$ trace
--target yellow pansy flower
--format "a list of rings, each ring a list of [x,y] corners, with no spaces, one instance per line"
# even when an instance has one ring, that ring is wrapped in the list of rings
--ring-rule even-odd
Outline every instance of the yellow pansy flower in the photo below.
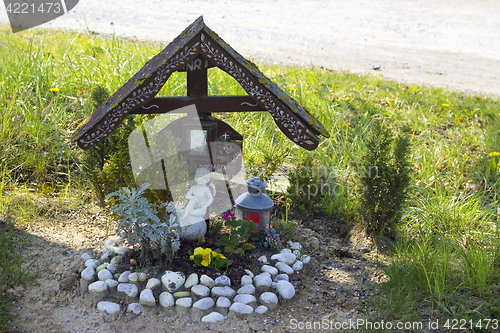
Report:
[[[225,256],[221,254],[216,252],[212,252],[213,254],[214,259],[220,258],[221,259],[226,259],[226,257]]]
[[[203,258],[201,262],[202,265],[206,267],[207,267],[210,265],[211,261],[210,253],[213,251],[209,248],[207,248],[203,250],[201,254]]]

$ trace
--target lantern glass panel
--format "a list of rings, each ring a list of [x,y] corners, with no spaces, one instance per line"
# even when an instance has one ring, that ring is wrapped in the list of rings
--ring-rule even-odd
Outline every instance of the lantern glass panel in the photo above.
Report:
[[[264,212],[263,214],[261,226],[263,228],[265,228],[270,226],[270,219],[271,211],[266,211],[268,212]]]
[[[244,213],[243,212],[240,208],[236,208],[235,211],[235,219],[239,220],[243,220],[244,216],[243,218]]]
[[[259,227],[260,225],[261,215],[260,213],[250,212],[246,212],[245,217],[245,219],[246,221],[251,220],[257,224]]]

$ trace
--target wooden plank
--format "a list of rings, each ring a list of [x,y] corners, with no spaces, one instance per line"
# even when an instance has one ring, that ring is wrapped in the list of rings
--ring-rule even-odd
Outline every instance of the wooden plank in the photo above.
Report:
[[[198,113],[237,112],[268,111],[262,107],[249,96],[211,96],[189,97],[156,97],[149,102],[133,111],[132,114],[158,114],[171,112],[183,107],[195,104],[197,109]]]
[[[205,58],[199,55],[187,66],[187,96],[191,97],[208,96],[208,88],[207,67],[203,66],[203,64],[208,63]]]

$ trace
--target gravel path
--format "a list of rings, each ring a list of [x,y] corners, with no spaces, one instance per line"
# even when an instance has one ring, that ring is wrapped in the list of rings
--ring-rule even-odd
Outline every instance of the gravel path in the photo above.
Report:
[[[79,4],[66,15],[40,27],[88,30],[100,33],[168,43],[199,16],[203,15],[207,25],[244,56],[252,58],[258,62],[323,66],[328,68],[377,75],[385,79],[423,84],[500,97],[500,0],[356,0],[349,1],[335,0],[249,0],[169,0],[165,1],[155,0],[146,1],[138,0],[81,0]],[[8,22],[5,10],[0,5],[0,22]],[[373,66],[380,66],[380,70],[374,71]]]

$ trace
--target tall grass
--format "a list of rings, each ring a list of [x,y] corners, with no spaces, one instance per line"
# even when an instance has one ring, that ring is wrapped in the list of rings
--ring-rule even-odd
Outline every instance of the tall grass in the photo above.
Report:
[[[488,316],[498,304],[496,293],[498,289],[499,244],[497,203],[500,183],[499,156],[489,154],[500,151],[500,122],[498,118],[499,101],[485,96],[466,95],[445,90],[384,81],[375,77],[317,68],[270,66],[262,65],[263,72],[319,119],[330,133],[330,138],[323,139],[316,151],[308,152],[295,145],[278,130],[271,116],[265,112],[218,115],[244,135],[244,161],[258,164],[280,155],[280,163],[293,166],[306,157],[312,157],[324,167],[325,177],[339,184],[342,190],[325,197],[322,202],[324,208],[348,220],[355,220],[352,214],[355,171],[353,167],[365,148],[365,139],[374,118],[383,118],[388,127],[394,131],[406,125],[411,128],[413,183],[397,246],[385,264],[390,280],[384,289],[389,301],[378,300],[378,316],[382,318],[416,318],[425,316],[418,309],[434,308],[439,315]],[[114,38],[84,33],[33,30],[12,34],[5,27],[0,29],[0,108],[0,170],[2,174],[0,185],[0,214],[12,213],[21,219],[40,214],[29,190],[34,189],[41,194],[40,183],[56,182],[60,207],[67,206],[69,197],[84,203],[85,181],[79,177],[79,150],[69,140],[78,123],[88,116],[91,110],[90,93],[99,84],[114,93],[148,60],[164,47],[157,44],[130,42]],[[218,69],[209,69],[209,95],[239,95],[245,93],[237,82]],[[160,96],[184,95],[186,88],[185,73],[175,73],[160,92]]]

